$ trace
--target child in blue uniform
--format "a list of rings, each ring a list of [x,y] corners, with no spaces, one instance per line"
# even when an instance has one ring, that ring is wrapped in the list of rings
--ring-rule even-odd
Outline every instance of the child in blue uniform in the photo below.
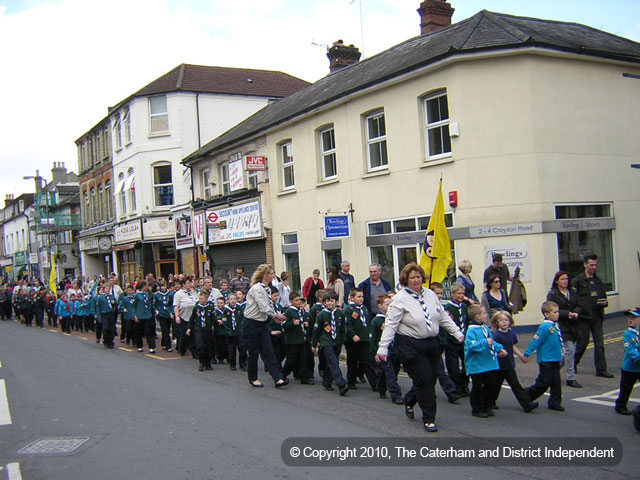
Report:
[[[228,350],[228,361],[231,371],[237,371],[236,360],[240,342],[239,341],[242,337],[242,309],[237,304],[237,299],[235,294],[231,293],[228,297],[228,305],[225,306],[223,312],[224,326],[226,334],[226,342]],[[240,351],[240,365],[244,365],[247,359],[242,356],[242,351]]]
[[[114,349],[114,339],[116,331],[116,323],[117,301],[114,295],[110,294],[111,290],[109,286],[105,286],[102,290],[102,294],[97,296],[96,307],[96,316],[97,320],[102,326],[101,330],[103,341],[103,345],[105,348]],[[98,329],[95,333],[98,334]]]
[[[507,352],[507,356],[498,358],[498,363],[500,368],[497,372],[499,384],[500,388],[496,389],[496,398],[493,399],[492,405],[495,405],[501,389],[502,383],[506,380],[512,392],[526,413],[530,412],[538,406],[538,402],[531,402],[527,393],[521,385],[518,379],[516,372],[514,358],[514,353],[524,362],[524,356],[520,350],[516,347],[518,341],[516,334],[512,330],[513,321],[511,315],[505,311],[499,311],[492,316],[490,323],[493,330],[494,340],[502,345]]]
[[[393,403],[398,404],[403,404],[401,389],[397,382],[397,377],[400,367],[400,363],[394,343],[392,342],[389,347],[389,354],[386,361],[378,363],[379,370],[376,388],[380,397],[386,399],[386,391],[388,388]],[[385,324],[385,317],[392,299],[392,294],[387,293],[377,297],[377,304],[379,312],[371,321],[370,330],[370,352],[374,357],[378,349],[379,343]]]
[[[188,323],[187,336],[193,335],[194,339],[194,344],[197,351],[200,364],[198,371],[212,370],[211,359],[213,355],[213,325],[216,320],[214,309],[216,308],[208,301],[209,294],[208,290],[204,290],[199,295],[199,302],[194,307]]]
[[[373,391],[376,391],[377,377],[374,370],[373,357],[369,348],[370,326],[369,312],[364,305],[364,298],[363,291],[358,288],[352,288],[349,294],[349,304],[344,310],[346,326],[346,334],[345,345],[347,352],[347,380],[349,385],[349,389],[353,390],[357,389],[356,383],[359,369],[361,369],[366,377]]]
[[[214,329],[214,342],[213,347],[214,353],[212,359],[212,363],[217,364],[215,363],[223,364],[226,358],[228,360],[228,351],[225,326],[224,325],[225,316],[224,312],[225,306],[225,299],[222,297],[218,297],[216,301],[214,311],[215,316]]]
[[[281,324],[270,318],[268,321],[268,327],[270,331],[273,350],[278,364],[281,368],[285,355],[285,348],[283,328]],[[284,309],[279,302],[279,293],[277,289],[271,285],[269,286],[271,293],[271,300],[273,308],[276,313],[284,313]]]
[[[121,321],[123,324],[125,332],[125,341],[128,346],[131,342],[134,330],[135,314],[133,302],[133,296],[134,292],[132,287],[126,287],[124,294],[120,296],[120,302],[119,300],[118,310],[121,314]]]
[[[554,302],[547,301],[542,304],[541,310],[545,319],[536,332],[524,354],[526,364],[533,352],[537,351],[537,358],[539,369],[539,374],[534,384],[526,389],[532,402],[550,389],[550,397],[548,401],[548,410],[564,411],[562,404],[560,369],[563,356],[563,341],[557,321],[559,317],[559,306]]]
[[[171,328],[174,316],[172,302],[173,304],[172,292],[168,291],[166,282],[162,281],[159,285],[159,290],[153,294],[154,300],[154,308],[157,319],[161,329],[161,345],[164,350],[171,352],[172,350],[172,341],[170,336]]]
[[[314,371],[308,369],[309,364],[307,358],[309,353],[308,346],[308,334],[311,329],[310,318],[309,314],[304,311],[304,300],[298,293],[290,293],[289,300],[291,305],[285,312],[286,321],[281,322],[284,332],[284,340],[286,352],[286,359],[283,371],[283,376],[286,377],[293,372],[300,380],[301,384],[313,385],[314,381],[310,379]]]
[[[636,309],[627,310],[629,328],[625,331],[623,341],[625,352],[621,370],[620,389],[618,397],[615,404],[615,411],[620,414],[625,415],[630,415],[631,413],[627,408],[627,403],[635,383],[640,380],[640,333],[639,329],[640,321],[640,312]]]
[[[54,309],[54,313],[59,319],[61,328],[64,333],[70,333],[70,325],[72,313],[72,307],[68,299],[67,294],[63,292],[58,300],[56,301]]]
[[[155,338],[155,322],[153,313],[153,297],[147,282],[143,280],[138,285],[138,291],[134,294],[133,303],[135,316],[134,337],[134,342],[138,348],[138,352],[143,352],[143,336],[145,337],[149,350],[149,354],[154,354],[156,345]]]
[[[470,402],[473,416],[483,418],[494,416],[491,407],[496,396],[496,390],[500,387],[497,380],[498,360],[498,355],[505,357],[507,353],[501,344],[494,341],[490,328],[486,324],[488,315],[484,307],[480,305],[472,305],[468,312],[470,320],[465,339],[465,367],[472,380],[472,389],[470,395]]]

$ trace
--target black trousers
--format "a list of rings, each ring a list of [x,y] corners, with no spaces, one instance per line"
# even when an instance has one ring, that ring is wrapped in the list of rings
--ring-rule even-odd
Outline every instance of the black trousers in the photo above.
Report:
[[[282,333],[274,335],[270,331],[271,335],[271,340],[274,353],[278,365],[282,368],[282,364],[285,357],[285,351],[284,334]]]
[[[347,382],[342,375],[342,373],[339,364],[339,358],[341,347],[339,346],[325,346],[321,348],[322,356],[325,358],[326,364],[322,381],[323,386],[327,388],[331,386],[333,382],[340,388],[347,384]]]
[[[438,368],[438,363],[441,358],[440,353],[440,346],[438,337],[430,337],[422,339],[417,339],[399,334],[397,334],[395,340],[399,358],[414,384],[417,401],[422,411],[422,423],[431,423],[435,421],[436,411],[435,381]]]
[[[214,345],[215,352],[215,356],[220,364],[221,363],[228,358],[228,353],[227,338],[225,334],[214,333],[215,341],[215,347]]]
[[[305,342],[301,344],[285,344],[286,356],[285,364],[283,370],[283,376],[287,376],[292,373],[296,374],[301,380],[305,381],[309,380],[312,376],[313,371],[308,369],[308,356],[311,352],[310,351],[309,344]]]
[[[172,343],[170,335],[171,323],[172,322],[170,317],[166,317],[158,316],[157,318],[160,325],[161,331],[161,347],[167,349],[172,348]]]
[[[637,381],[640,382],[640,372],[637,372],[621,370],[620,387],[619,395],[617,399],[615,404],[616,408],[626,407],[634,386]]]
[[[120,333],[120,340],[123,341],[127,338],[127,334],[129,335],[129,339],[133,338],[132,337],[133,332],[130,330],[132,327],[130,323],[127,323],[124,313],[120,313],[120,326],[121,324]]]
[[[35,306],[33,309],[36,325],[40,327],[44,327],[44,306]]]
[[[392,400],[399,400],[402,396],[402,391],[397,381],[397,377],[400,366],[400,362],[396,355],[389,355],[386,361],[378,364],[379,372],[378,376],[377,389],[378,393],[383,393],[388,389],[391,395]]]
[[[115,321],[116,323],[115,315],[112,313],[101,313],[102,321],[102,326],[103,344],[111,349],[115,346],[113,341],[115,336],[116,328]]]
[[[138,348],[143,348],[143,335],[146,339],[147,343],[149,349],[156,349],[155,332],[155,319],[152,317],[145,319],[139,319],[140,322],[134,323],[134,345]]]
[[[489,410],[497,396],[501,383],[498,382],[498,370],[494,370],[471,375],[472,383],[472,388],[470,394],[470,402],[473,413],[485,412]]]
[[[561,406],[562,397],[561,392],[560,362],[538,362],[539,374],[534,384],[526,389],[532,402],[542,395],[550,388],[550,397],[548,401],[548,407]]]
[[[84,328],[86,332],[93,331],[95,327],[94,326],[94,319],[92,314],[87,314],[87,315],[83,317],[84,323]]]
[[[373,359],[370,350],[369,341],[361,341],[359,342],[346,342],[345,346],[347,354],[347,380],[350,386],[356,384],[359,371],[360,366],[362,371],[373,390],[377,389],[377,377],[375,372]]]
[[[96,320],[95,327],[96,342],[99,343],[102,337],[103,325],[102,321],[100,321]]]
[[[259,321],[249,318],[244,318],[243,334],[248,352],[248,376],[249,382],[253,382],[258,379],[258,357],[262,354],[263,360],[268,368],[269,373],[276,383],[283,378],[282,373],[276,359],[273,349],[270,332],[266,321]]]
[[[464,365],[464,344],[453,344],[449,339],[449,343],[445,344],[444,350],[445,358],[445,363],[448,374],[456,386],[456,390],[460,393],[465,393],[468,389],[468,384],[469,380]]]
[[[496,371],[496,379],[498,383],[495,393],[495,398],[492,399],[491,405],[496,403],[501,391],[502,383],[506,380],[512,392],[521,406],[525,408],[531,401],[527,392],[521,385],[518,379],[517,374],[515,369],[501,369]]]
[[[211,367],[211,361],[213,354],[213,350],[214,336],[212,331],[208,330],[197,330],[195,329],[190,332],[193,335],[194,339],[195,348],[198,354],[200,364],[206,367]]]
[[[180,322],[181,323],[177,324],[178,332],[177,347],[178,351],[181,355],[185,355],[186,351],[191,348],[192,341],[190,336],[186,335],[188,328],[188,321],[182,318]]]
[[[602,373],[607,371],[607,365],[605,353],[603,334],[603,319],[598,315],[594,314],[594,318],[590,320],[582,320],[578,322],[578,326],[579,332],[575,355],[575,366],[578,365],[587,348],[591,335],[594,345],[594,361],[596,373]]]
[[[238,345],[238,341],[240,337],[236,336],[226,336],[227,356],[227,360],[231,368],[236,368],[237,361]]]
[[[65,333],[71,333],[71,325],[72,317],[70,316],[61,316],[60,319],[60,324],[61,330]]]

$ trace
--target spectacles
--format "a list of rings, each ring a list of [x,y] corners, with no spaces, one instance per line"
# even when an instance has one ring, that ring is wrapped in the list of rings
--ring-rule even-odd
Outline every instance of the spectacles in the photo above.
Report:
[[[492,281],[492,283],[500,283],[502,282],[498,279],[494,279],[496,280]]]

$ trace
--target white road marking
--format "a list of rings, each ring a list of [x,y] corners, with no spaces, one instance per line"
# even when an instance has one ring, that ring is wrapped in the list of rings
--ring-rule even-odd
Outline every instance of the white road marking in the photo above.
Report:
[[[619,394],[619,389],[618,389],[599,394],[576,398],[572,399],[575,401],[611,407],[615,407],[615,401]],[[630,398],[629,401],[631,402],[640,403],[640,398]],[[637,382],[634,386],[635,389],[640,386]]]
[[[0,360],[0,368],[2,368],[2,363]]]
[[[8,476],[8,480],[22,480],[22,477],[20,469],[20,464],[16,462],[17,463],[11,463],[7,464]]]
[[[11,414],[10,413],[6,387],[4,379],[0,379],[0,425],[7,425],[12,424]]]
[[[510,386],[506,384],[504,384],[503,383],[502,388],[511,390]],[[550,396],[550,393],[546,392],[542,394],[544,395],[542,396]]]

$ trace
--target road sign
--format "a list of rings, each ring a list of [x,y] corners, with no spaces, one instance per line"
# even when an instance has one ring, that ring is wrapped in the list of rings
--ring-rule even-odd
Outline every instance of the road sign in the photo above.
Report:
[[[218,223],[219,218],[217,213],[214,211],[210,211],[207,215],[207,221],[209,225],[215,224]]]

